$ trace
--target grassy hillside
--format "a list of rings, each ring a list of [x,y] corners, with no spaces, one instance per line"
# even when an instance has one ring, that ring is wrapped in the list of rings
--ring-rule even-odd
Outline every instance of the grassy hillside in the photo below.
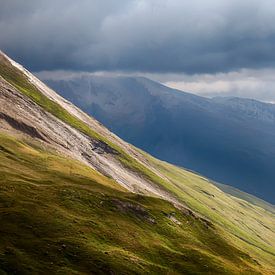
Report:
[[[101,273],[119,272],[128,273],[165,273],[173,271],[186,274],[196,274],[200,272],[220,274],[257,274],[261,269],[255,260],[235,247],[223,237],[219,229],[201,219],[196,218],[189,213],[176,209],[170,204],[162,200],[128,193],[113,181],[101,175],[97,172],[79,163],[42,150],[37,144],[31,146],[26,143],[1,134],[0,143],[0,274],[18,273],[22,274],[37,273],[49,274],[51,272],[63,274],[86,273],[92,270]]]
[[[229,185],[227,185],[211,181],[211,183],[213,183],[215,185],[220,189],[226,193],[238,198],[242,199],[249,202],[266,210],[275,214],[275,206],[263,200],[245,192],[243,192]]]
[[[274,213],[258,206],[250,203],[245,200],[229,195],[223,192],[210,182],[208,179],[162,161],[160,161],[144,153],[148,160],[156,166],[170,181],[164,187],[177,196],[179,200],[183,202],[189,207],[228,231],[230,235],[231,240],[234,240],[237,245],[253,254],[257,255],[272,266],[274,266],[275,254],[275,226]],[[268,203],[266,206],[272,207]]]

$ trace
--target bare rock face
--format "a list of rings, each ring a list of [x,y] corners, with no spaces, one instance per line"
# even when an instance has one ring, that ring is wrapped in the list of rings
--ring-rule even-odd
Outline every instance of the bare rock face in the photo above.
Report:
[[[26,134],[34,138],[40,139],[41,140],[46,141],[46,139],[39,133],[37,129],[21,121],[15,119],[15,118],[9,116],[9,115],[0,112],[0,119],[4,120],[10,127],[15,129],[16,130]]]

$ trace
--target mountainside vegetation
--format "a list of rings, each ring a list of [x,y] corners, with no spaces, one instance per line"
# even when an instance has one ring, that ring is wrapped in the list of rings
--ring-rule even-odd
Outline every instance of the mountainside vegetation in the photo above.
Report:
[[[190,213],[179,210],[163,200],[129,193],[113,181],[76,161],[44,151],[37,147],[1,134],[0,138],[1,144],[1,189],[0,268],[2,272],[26,274],[37,272],[53,272],[67,274],[95,271],[101,274],[122,271],[126,274],[134,272],[143,273],[151,272],[156,273],[174,270],[180,273],[193,274],[200,272],[226,274],[244,272],[243,275],[259,268],[259,264],[248,255],[228,243],[211,223],[195,217]]]

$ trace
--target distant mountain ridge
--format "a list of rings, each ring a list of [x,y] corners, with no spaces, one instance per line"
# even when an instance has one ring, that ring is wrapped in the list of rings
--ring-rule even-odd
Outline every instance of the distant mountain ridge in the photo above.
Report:
[[[122,138],[152,154],[157,157],[198,172],[216,181],[228,184],[269,201],[274,204],[275,154],[275,105],[244,98],[216,98],[210,99],[172,89],[158,83],[142,77],[117,77],[83,76],[82,77],[63,80],[50,80],[44,79],[46,83],[86,112],[93,116]]]

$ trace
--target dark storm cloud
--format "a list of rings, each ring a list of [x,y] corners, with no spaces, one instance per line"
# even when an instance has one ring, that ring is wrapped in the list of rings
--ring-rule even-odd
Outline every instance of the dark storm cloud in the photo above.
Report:
[[[63,69],[92,71],[105,70],[116,70],[167,73],[165,72],[204,73],[223,72],[245,68],[260,68],[275,67],[275,6],[272,0],[244,0],[240,1],[230,0],[195,0],[191,1],[179,0],[99,0],[47,0],[0,0],[0,47],[14,58],[35,71],[44,70]]]

